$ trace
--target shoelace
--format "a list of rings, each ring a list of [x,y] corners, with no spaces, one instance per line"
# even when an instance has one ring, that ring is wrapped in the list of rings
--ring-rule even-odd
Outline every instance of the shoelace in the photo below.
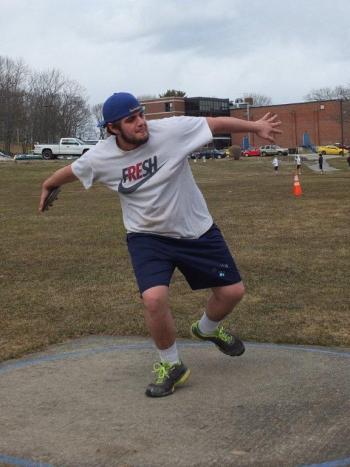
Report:
[[[153,371],[156,375],[156,384],[161,384],[168,377],[171,366],[168,362],[156,362],[153,367]]]
[[[217,330],[217,337],[221,339],[225,342],[227,343],[231,343],[233,339],[233,338],[223,327],[219,327]]]

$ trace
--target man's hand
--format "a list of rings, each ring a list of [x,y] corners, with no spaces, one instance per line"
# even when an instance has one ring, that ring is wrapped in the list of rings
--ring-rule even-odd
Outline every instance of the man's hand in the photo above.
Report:
[[[60,193],[60,188],[58,187],[47,188],[43,186],[42,189],[39,206],[39,212],[43,212],[49,209],[57,198],[59,191]]]
[[[281,126],[281,122],[275,114],[267,113],[260,119],[256,121],[245,120],[232,117],[206,117],[210,129],[213,134],[222,133],[241,133],[254,132],[258,136],[273,143],[277,134],[281,134],[283,132],[278,128]]]
[[[43,212],[44,203],[50,192],[50,188],[45,187],[45,185],[43,184],[40,198],[39,207],[39,212]]]
[[[255,132],[260,138],[266,139],[272,143],[274,143],[276,134],[280,134],[283,132],[279,128],[282,122],[276,119],[278,118],[276,114],[272,114],[269,112],[260,119],[255,122],[256,128]]]
[[[60,186],[66,183],[73,182],[79,179],[72,173],[71,165],[68,165],[56,171],[56,172],[43,182],[39,205],[39,212],[44,212],[44,204],[46,199],[49,195],[52,189]]]

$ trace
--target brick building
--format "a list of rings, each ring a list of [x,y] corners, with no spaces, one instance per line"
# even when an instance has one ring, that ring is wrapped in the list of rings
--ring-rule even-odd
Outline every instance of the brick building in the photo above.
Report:
[[[178,116],[185,115],[185,97],[170,97],[168,98],[159,98],[143,100],[141,102],[145,109],[145,114],[148,120],[157,119],[173,116]]]
[[[174,116],[186,115],[203,116],[225,116],[230,115],[238,118],[256,120],[260,118],[267,112],[277,113],[283,125],[283,134],[277,137],[276,143],[282,146],[290,148],[303,146],[306,132],[312,145],[319,145],[341,143],[350,145],[350,101],[331,100],[253,107],[248,104],[244,107],[238,108],[232,108],[229,99],[222,99],[203,97],[171,97],[157,99],[143,100],[142,103],[145,107],[145,113],[148,120]],[[250,146],[259,146],[267,143],[253,134],[237,133],[230,135],[216,135],[214,142],[216,147],[226,147],[232,144],[242,145],[243,138],[249,136]]]
[[[282,122],[282,126],[283,134],[277,137],[276,141],[280,146],[292,148],[302,146],[304,141],[304,134],[307,133],[310,141],[313,145],[321,145],[339,143],[350,144],[350,101],[328,100],[326,101],[317,101],[300,103],[254,107],[231,109],[231,115],[238,118],[256,120],[262,117],[265,113],[269,112],[276,113]],[[259,146],[267,143],[253,134],[249,134],[249,140],[251,146]],[[241,145],[244,137],[248,135],[244,133],[232,134],[232,143]]]
[[[145,114],[148,119],[155,119],[173,116],[185,115],[196,116],[230,116],[230,102],[228,98],[198,97],[174,97],[164,98],[142,100],[141,102],[145,109]]]

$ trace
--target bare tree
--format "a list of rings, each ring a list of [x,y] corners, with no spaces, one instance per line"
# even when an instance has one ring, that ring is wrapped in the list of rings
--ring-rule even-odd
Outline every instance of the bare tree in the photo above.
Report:
[[[82,87],[76,82],[65,78],[59,70],[53,69],[44,72],[34,73],[30,79],[28,100],[29,102],[31,118],[31,129],[32,141],[53,142],[61,137],[68,136],[77,136],[82,134],[90,118],[90,113]]]
[[[320,88],[318,89],[314,89],[303,98],[307,101],[319,101],[340,99],[345,100],[350,100],[350,87],[339,85],[333,88],[329,87]]]
[[[60,106],[58,114],[59,126],[59,134],[63,136],[77,136],[82,138],[86,128],[90,120],[90,111],[85,98],[83,89],[77,82],[68,80],[64,84],[63,88],[59,96]]]
[[[60,71],[53,69],[42,72],[33,72],[30,78],[28,89],[28,100],[31,129],[30,127],[31,138],[33,142],[37,141],[44,142],[53,142],[56,138],[58,131],[58,121],[57,116],[60,109],[60,94],[65,84],[65,80]]]
[[[22,143],[24,151],[36,141],[47,142],[52,142],[64,136],[82,136],[87,126],[91,124],[91,115],[84,90],[79,83],[68,79],[57,69],[53,69],[41,72],[30,71],[21,59],[16,61],[9,58],[0,56],[0,141],[4,150],[11,152],[11,143]]]
[[[103,115],[102,111],[103,107],[103,103],[99,103],[92,106],[91,111],[92,115],[96,120],[96,124],[97,124],[103,120]]]
[[[21,59],[15,60],[5,57],[0,57],[0,139],[6,152],[11,152],[11,141],[19,141],[20,137],[19,132],[23,123],[24,118],[25,82],[28,71],[27,67]]]
[[[103,121],[103,113],[102,111],[103,107],[103,103],[99,103],[92,106],[91,111],[92,117],[95,119],[96,125]],[[100,139],[103,139],[104,137],[104,129],[100,127]]]
[[[264,95],[256,93],[248,93],[244,94],[244,96],[245,99],[252,99],[253,103],[252,106],[256,107],[257,106],[265,106],[270,105],[272,104],[272,100],[271,97]]]

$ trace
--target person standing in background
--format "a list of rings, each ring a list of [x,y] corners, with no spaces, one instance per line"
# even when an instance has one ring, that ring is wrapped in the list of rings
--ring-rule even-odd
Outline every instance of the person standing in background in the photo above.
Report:
[[[299,154],[298,153],[295,157],[296,170],[296,174],[299,175],[301,174],[301,158]]]
[[[322,174],[324,174],[323,167],[323,154],[321,153],[320,152],[318,160],[319,168],[319,169]]]

